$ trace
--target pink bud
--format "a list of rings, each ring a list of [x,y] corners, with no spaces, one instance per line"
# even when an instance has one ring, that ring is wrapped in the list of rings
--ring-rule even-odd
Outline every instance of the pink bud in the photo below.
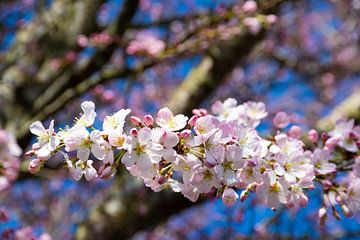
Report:
[[[201,114],[199,110],[200,109],[194,109],[193,108],[192,113],[197,116],[201,116]]]
[[[26,152],[25,151],[25,156],[29,156],[27,157],[32,156],[36,153],[35,152],[34,150],[30,150]]]
[[[301,136],[301,127],[294,125],[296,126],[292,126],[289,130],[288,135],[293,138],[299,139]]]
[[[248,1],[246,1],[242,7],[243,11],[246,13],[254,13],[257,9],[257,5],[256,1],[250,0]]]
[[[37,159],[34,159],[29,163],[28,170],[31,174],[34,174],[40,171],[42,161],[40,159],[36,158]]]
[[[308,197],[304,194],[303,193],[300,197],[299,201],[299,205],[302,207],[306,207],[308,203]]]
[[[110,165],[102,165],[99,169],[99,174],[101,178],[108,180],[112,179],[115,176],[116,172],[116,168],[112,168],[112,166]]]
[[[38,142],[36,144],[35,142],[32,146],[32,150],[36,150],[40,149],[40,146]]]
[[[130,119],[130,120],[133,124],[137,126],[141,126],[142,124],[141,119],[135,116],[131,116]]]
[[[266,20],[269,24],[273,24],[277,22],[277,18],[278,19],[276,15],[271,14],[271,15],[266,16]]]
[[[321,139],[324,141],[328,139],[329,137],[327,133],[326,132],[322,132],[321,135]]]
[[[308,132],[308,136],[310,140],[312,143],[316,143],[318,140],[318,136],[319,138],[318,132],[314,129],[312,129]]]
[[[82,47],[87,47],[88,45],[88,38],[84,35],[79,35],[77,41],[78,45]]]
[[[327,211],[325,207],[323,207],[319,209],[318,214],[319,222],[321,226],[323,226],[326,220],[327,216]]]
[[[195,126],[196,123],[199,117],[200,116],[195,115],[193,116],[192,116],[188,122],[188,123],[191,127]]]
[[[201,115],[202,116],[208,115],[207,114],[207,110],[203,108],[200,108],[199,111]]]
[[[249,196],[249,192],[247,190],[243,190],[241,193],[240,197],[240,201],[242,202],[246,200]]]
[[[233,206],[236,202],[236,201],[239,197],[237,193],[231,188],[227,188],[227,190],[226,188],[222,195],[222,200],[225,205],[229,207]]]
[[[326,141],[325,146],[326,147],[330,150],[336,149],[334,148],[336,147],[338,143],[338,139],[332,138],[330,138]]]
[[[69,60],[67,61],[71,62],[75,61],[77,56],[76,52],[72,51],[68,51],[70,52],[67,52],[65,56],[66,60]]]
[[[9,215],[6,209],[2,208],[0,208],[0,222],[7,222],[9,219]]]
[[[115,94],[113,90],[105,90],[103,94],[103,96],[104,100],[110,102],[115,98]]]
[[[153,126],[154,120],[152,116],[150,115],[145,115],[144,117],[144,121],[145,125],[149,127],[149,126]]]
[[[290,122],[288,115],[285,112],[281,111],[277,113],[274,118],[273,121],[274,126],[278,128],[284,128],[288,126]]]
[[[350,132],[348,137],[353,140],[357,140],[358,136],[357,137],[356,133],[352,132]]]
[[[180,134],[180,137],[187,139],[188,138],[191,136],[191,130],[185,129],[187,130],[183,130]]]
[[[342,204],[341,207],[341,208],[343,212],[346,217],[352,217],[353,215],[353,213],[351,211],[346,205]]]
[[[138,130],[136,128],[132,128],[130,131],[130,134],[135,137],[138,135]]]

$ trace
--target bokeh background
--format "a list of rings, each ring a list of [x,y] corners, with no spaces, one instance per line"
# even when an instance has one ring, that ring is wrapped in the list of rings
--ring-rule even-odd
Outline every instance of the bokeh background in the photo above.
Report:
[[[251,1],[229,0],[0,0],[0,122],[2,127],[14,133],[24,151],[29,149],[33,141],[28,130],[29,124],[35,120],[48,121],[55,117],[57,129],[71,122],[80,110],[80,101],[91,100],[95,102],[99,119],[121,108],[131,108],[134,115],[153,114],[164,105],[179,113],[190,113],[193,108],[208,107],[216,100],[232,97],[241,102],[249,100],[262,101],[266,103],[270,119],[280,109],[291,115],[292,123],[307,128],[327,129],[339,116],[354,117],[359,121],[360,84],[360,0],[265,0]],[[27,174],[26,167],[29,159],[23,157],[19,177],[8,190],[0,192],[0,205],[10,213],[10,221],[0,224],[0,232],[4,238],[10,229],[18,229],[30,226],[35,236],[40,237],[47,233],[54,239],[199,239],[294,238],[336,238],[353,239],[360,238],[359,216],[338,221],[330,217],[323,228],[317,222],[317,210],[321,203],[321,190],[310,191],[309,206],[299,211],[279,209],[275,212],[265,207],[254,197],[232,207],[225,207],[220,200],[208,195],[195,204],[178,194],[169,192],[154,193],[125,171],[120,170],[117,177],[112,181],[76,182],[69,178],[67,171],[58,167],[59,159],[51,160],[44,171],[36,175]],[[272,130],[269,120],[258,127],[264,136]]]

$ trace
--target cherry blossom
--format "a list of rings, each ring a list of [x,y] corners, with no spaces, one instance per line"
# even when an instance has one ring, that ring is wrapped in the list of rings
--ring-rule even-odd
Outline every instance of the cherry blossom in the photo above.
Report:
[[[268,115],[263,102],[248,102],[240,104],[234,99],[228,99],[223,102],[216,101],[212,108],[213,115],[204,109],[194,109],[191,118],[181,114],[175,115],[168,107],[161,108],[154,119],[150,114],[142,117],[130,116],[128,122],[134,126],[128,130],[126,118],[130,115],[131,109],[122,109],[115,113],[104,118],[101,130],[95,128],[94,123],[96,115],[94,103],[88,101],[81,104],[83,113],[73,126],[55,132],[53,120],[47,131],[40,122],[33,123],[30,128],[32,133],[39,138],[27,155],[34,156],[27,169],[32,173],[38,172],[55,152],[62,152],[71,176],[77,181],[84,177],[89,181],[97,178],[110,179],[114,177],[122,163],[133,176],[140,177],[146,186],[157,192],[166,189],[171,189],[182,194],[191,201],[197,201],[200,195],[214,193],[222,198],[225,205],[230,206],[234,205],[238,199],[245,201],[251,193],[256,193],[257,197],[271,208],[275,209],[283,205],[292,208],[305,207],[309,201],[307,192],[317,186],[313,183],[317,181],[324,191],[324,209],[319,211],[319,219],[321,223],[325,220],[329,206],[336,218],[341,218],[335,206],[339,205],[345,216],[350,216],[359,209],[360,196],[359,191],[360,162],[358,154],[354,151],[359,137],[360,128],[354,125],[353,121],[340,120],[333,131],[321,133],[321,138],[316,130],[312,129],[307,134],[310,141],[310,145],[302,141],[300,126],[292,126],[288,132],[282,132],[278,129],[276,133],[265,138],[261,136],[256,128],[262,119]],[[278,128],[283,128],[288,124],[287,114],[276,115],[274,121]],[[340,177],[342,182],[333,177],[343,168],[352,170],[348,175]],[[8,185],[7,179],[0,175],[0,185]],[[339,153],[345,158],[349,158],[338,164]],[[242,189],[241,196],[237,194],[236,189]]]

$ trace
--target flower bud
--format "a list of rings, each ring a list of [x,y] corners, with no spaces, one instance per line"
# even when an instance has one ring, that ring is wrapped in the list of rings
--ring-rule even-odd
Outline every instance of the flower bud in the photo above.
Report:
[[[233,206],[236,202],[236,201],[239,197],[237,193],[231,188],[227,188],[227,190],[226,188],[222,195],[222,200],[225,205],[229,207]]]
[[[199,117],[200,116],[195,115],[193,116],[189,119],[188,123],[191,127],[195,126],[196,123]]]
[[[202,116],[208,115],[206,114],[208,113],[206,109],[202,108],[200,108],[199,111],[201,115]]]
[[[144,121],[145,125],[149,127],[152,126],[153,126],[154,122],[154,118],[150,115],[145,115],[144,117]]]
[[[288,126],[290,122],[289,117],[285,112],[281,111],[279,113],[278,111],[273,120],[273,122],[274,126],[278,128],[284,128]]]
[[[193,114],[199,117],[201,116],[200,110],[198,109],[193,109],[192,112]]]
[[[327,140],[325,144],[325,147],[329,149],[330,150],[336,149],[334,148],[337,146],[338,142],[338,140],[334,138],[331,138],[327,139]]]
[[[294,125],[296,126],[292,126],[289,130],[288,135],[293,138],[299,139],[301,136],[301,127]]]
[[[246,190],[244,190],[241,192],[240,199],[241,202],[245,201],[249,196],[249,192],[246,188]]]
[[[141,119],[135,116],[131,116],[130,119],[130,120],[133,124],[137,126],[141,126],[142,124]]]
[[[99,176],[103,179],[109,180],[113,178],[115,176],[116,172],[116,168],[112,168],[112,166],[110,165],[102,165],[99,169]]]
[[[309,140],[313,143],[316,143],[318,141],[318,137],[319,137],[318,133],[315,129],[311,129],[308,133]]]
[[[276,15],[272,14],[271,14],[267,16],[266,15],[266,20],[269,24],[273,24],[277,22],[278,18]]]
[[[37,142],[32,145],[32,150],[36,150],[40,149],[40,144]]]
[[[188,138],[191,136],[191,130],[185,129],[187,130],[183,130],[180,134],[180,137],[187,139]]]
[[[35,153],[35,151],[34,150],[30,150],[26,152],[25,151],[25,156],[29,157],[34,155]]]
[[[350,132],[348,137],[353,140],[357,140],[358,137],[356,133],[352,132]]]
[[[136,136],[138,135],[138,130],[136,128],[132,128],[130,131],[130,134],[135,137]]]
[[[324,141],[328,139],[329,137],[327,133],[326,132],[322,132],[321,135],[321,139]]]
[[[34,174],[40,171],[42,161],[40,159],[36,158],[37,159],[34,159],[29,163],[28,170],[31,174]]]
[[[341,204],[341,208],[343,212],[346,217],[352,217],[353,215],[353,214],[349,208],[344,204]]]
[[[302,194],[299,199],[299,205],[302,207],[306,207],[308,203],[308,197],[304,194]]]
[[[7,211],[5,210],[7,209],[1,208],[0,209],[0,222],[7,222],[9,219],[9,215]]]
[[[327,211],[325,207],[323,207],[319,209],[318,214],[319,222],[321,226],[323,226],[326,220],[327,216]]]
[[[252,0],[248,0],[250,1],[246,1],[242,7],[242,10],[246,13],[254,13],[257,9],[257,5],[256,1]]]

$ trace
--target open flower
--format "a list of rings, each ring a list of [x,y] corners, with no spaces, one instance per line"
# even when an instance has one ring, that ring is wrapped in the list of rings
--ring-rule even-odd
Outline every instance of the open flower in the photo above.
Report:
[[[70,173],[74,180],[79,181],[82,177],[84,175],[87,181],[91,181],[92,180],[98,176],[96,169],[92,166],[93,162],[94,161],[90,160],[85,161],[79,160],[74,164],[73,163],[70,159],[67,159],[66,162],[68,166]]]
[[[110,116],[106,116],[103,123],[103,133],[106,134],[112,134],[113,132],[122,133],[125,122],[126,117],[130,114],[131,110],[129,109],[122,109]]]
[[[187,124],[188,117],[185,116],[181,114],[174,116],[172,112],[169,108],[165,107],[165,108],[160,109],[157,115],[156,122],[159,126],[167,130],[172,131],[177,131],[183,129]]]
[[[163,147],[161,144],[151,141],[152,134],[151,129],[147,128],[141,128],[138,132],[137,136],[132,136],[128,139],[129,143],[129,147],[128,150],[123,157],[121,161],[128,168],[134,165],[138,168],[140,175],[145,178],[153,178],[156,173],[156,169],[153,164],[157,164],[161,161],[163,153]]]
[[[77,157],[81,160],[85,161],[89,159],[90,152],[98,159],[103,160],[105,156],[105,151],[101,146],[104,140],[101,136],[101,132],[99,130],[95,130],[89,133],[85,127],[75,125],[74,127],[69,130],[64,135],[65,151],[69,152],[77,150]]]
[[[259,185],[257,189],[257,192],[261,198],[265,200],[267,204],[270,208],[275,208],[275,209],[279,207],[280,203],[285,204],[287,204],[287,197],[288,191],[286,186],[285,186],[283,181],[277,177],[274,171],[268,170],[264,176],[263,179],[263,184]]]
[[[348,121],[344,119],[339,119],[341,120],[336,121],[335,128],[330,132],[329,133],[330,136],[338,140],[339,140],[338,145],[346,150],[350,152],[355,152],[359,151],[357,146],[356,141],[358,137],[355,132],[354,129],[354,119],[352,119]]]
[[[57,147],[60,143],[60,141],[59,137],[55,134],[54,129],[54,120],[52,120],[49,125],[49,129],[45,129],[43,125],[40,121],[37,121],[31,124],[30,128],[30,132],[37,136],[38,140],[38,142],[34,145],[36,152],[37,155],[39,159],[46,160],[51,157],[51,152],[55,151]]]

